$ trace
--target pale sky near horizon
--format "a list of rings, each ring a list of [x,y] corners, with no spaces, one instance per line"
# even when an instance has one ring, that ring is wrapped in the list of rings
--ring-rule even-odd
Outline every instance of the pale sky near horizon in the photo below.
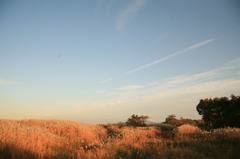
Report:
[[[240,2],[236,0],[204,0],[198,1],[184,0],[71,0],[1,0],[0,5],[0,118],[15,119],[59,119],[74,120],[89,123],[112,123],[121,121],[125,122],[132,114],[149,115],[153,121],[162,122],[170,114],[185,118],[200,119],[195,107],[201,99],[234,95],[240,96]]]

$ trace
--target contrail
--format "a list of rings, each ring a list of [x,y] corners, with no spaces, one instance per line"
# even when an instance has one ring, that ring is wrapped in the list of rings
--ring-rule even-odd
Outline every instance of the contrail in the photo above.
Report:
[[[208,39],[210,40],[206,40],[196,44],[190,46],[186,48],[181,50],[169,55],[154,61],[149,63],[136,68],[126,72],[125,74],[128,74],[139,71],[152,66],[165,61],[174,57],[180,54],[182,54],[186,52],[200,47],[210,43],[214,41],[216,39]]]

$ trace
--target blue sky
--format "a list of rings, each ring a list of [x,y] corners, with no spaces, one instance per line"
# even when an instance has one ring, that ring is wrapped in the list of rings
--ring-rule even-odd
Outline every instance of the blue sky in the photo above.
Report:
[[[228,96],[232,94],[240,95],[240,3],[236,0],[203,0],[199,1],[185,0],[99,0],[74,0],[70,1],[62,0],[43,0],[39,1],[25,0],[21,1],[11,0],[0,2],[0,118],[23,119],[29,118],[46,119],[60,119],[75,120],[90,123],[108,123],[124,121],[132,114],[149,115],[153,121],[163,121],[169,114],[174,114],[178,117],[201,119],[195,108],[201,98]]]

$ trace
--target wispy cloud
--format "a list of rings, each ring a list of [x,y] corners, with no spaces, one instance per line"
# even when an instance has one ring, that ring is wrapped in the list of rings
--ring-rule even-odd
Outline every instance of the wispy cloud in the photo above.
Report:
[[[217,93],[217,92],[222,93],[226,92],[233,93],[240,89],[235,86],[240,82],[239,77],[236,73],[239,73],[240,63],[239,64],[240,58],[238,58],[224,64],[217,68],[203,72],[198,73],[194,74],[189,74],[178,76],[171,77],[164,80],[152,82],[146,85],[142,85],[140,91],[138,88],[134,91],[130,90],[126,90],[119,95],[123,99],[127,99],[127,101],[131,101],[143,100],[156,97],[169,96],[174,92],[177,94],[187,94],[196,93],[194,94],[208,93],[210,94],[214,92]],[[132,85],[130,88],[135,85]],[[129,87],[125,86],[127,88]]]
[[[224,68],[227,69],[229,69],[240,68],[240,58],[237,58],[233,60],[224,64]]]
[[[187,74],[175,76],[169,78],[151,82],[144,85],[127,85],[119,88],[115,88],[115,90],[122,90],[115,92],[114,97],[117,97],[128,104],[131,101],[135,101],[145,99],[149,97],[170,95],[171,94],[167,92],[175,92],[178,94],[186,94],[192,92],[199,92],[197,93],[206,92],[215,92],[223,90],[223,91],[235,93],[233,91],[238,89],[235,84],[239,82],[240,66],[240,58],[227,62],[216,68],[210,70],[197,73],[193,74]],[[229,90],[226,88],[229,87]]]
[[[116,26],[117,30],[121,32],[125,30],[125,27],[126,25],[136,14],[144,5],[146,1],[147,0],[131,0],[133,1],[129,4],[128,5],[124,10],[120,12],[119,17],[118,15]]]
[[[188,74],[171,77],[164,80],[151,82],[152,83],[147,84],[146,87],[154,87],[157,85],[162,85],[165,87],[166,87],[170,86],[175,87],[178,85],[186,84],[188,85],[196,83],[202,83],[207,81],[214,80],[230,78],[238,78],[238,73],[240,73],[240,69],[239,71],[240,65],[240,58],[236,58],[238,59],[235,59],[226,63],[219,67],[211,70],[199,73],[193,74]]]
[[[113,80],[113,78],[109,78],[105,79],[101,81],[97,82],[100,84],[103,84]]]
[[[123,91],[129,90],[133,90],[143,88],[143,86],[139,85],[129,85],[119,88],[116,89],[120,90],[125,90]]]
[[[206,40],[196,44],[190,46],[174,53],[159,59],[149,63],[136,68],[132,70],[126,72],[126,74],[128,74],[136,72],[152,66],[165,61],[172,58],[176,56],[184,53],[189,51],[200,47],[210,43],[214,41],[216,39],[208,39],[210,40]]]
[[[192,75],[191,76],[189,75],[176,76],[176,77],[169,78],[165,84],[169,85],[171,84],[175,84],[188,83],[194,81],[202,80],[206,80],[219,76],[218,70],[213,70],[205,72]]]
[[[123,112],[130,111],[140,113],[145,112],[150,116],[154,115],[158,111],[164,113],[161,115],[165,115],[172,113],[173,110],[177,112],[179,116],[196,117],[197,113],[196,112],[195,107],[200,98],[204,98],[215,97],[228,96],[232,94],[236,94],[237,95],[240,91],[239,85],[240,85],[239,71],[240,65],[240,57],[211,70],[204,71],[193,74],[187,74],[179,76],[176,76],[158,81],[144,84],[146,85],[128,85],[120,88],[116,88],[110,91],[114,92],[114,96],[105,97],[103,90],[99,92],[102,96],[99,101],[92,100],[86,103],[82,103],[75,107],[74,112],[76,112],[76,116],[79,116],[80,112],[83,116],[85,115],[94,114],[98,114],[104,110],[106,112],[113,110],[117,112]],[[115,91],[117,90],[124,90],[122,91]]]

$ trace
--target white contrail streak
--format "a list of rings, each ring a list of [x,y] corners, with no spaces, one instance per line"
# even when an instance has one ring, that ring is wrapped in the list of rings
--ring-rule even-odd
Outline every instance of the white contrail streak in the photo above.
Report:
[[[174,57],[180,54],[182,54],[186,52],[197,48],[205,45],[210,43],[214,41],[216,39],[209,39],[193,45],[181,50],[169,55],[154,61],[149,63],[136,68],[126,72],[126,74],[128,74],[139,71],[152,66],[165,61]]]

